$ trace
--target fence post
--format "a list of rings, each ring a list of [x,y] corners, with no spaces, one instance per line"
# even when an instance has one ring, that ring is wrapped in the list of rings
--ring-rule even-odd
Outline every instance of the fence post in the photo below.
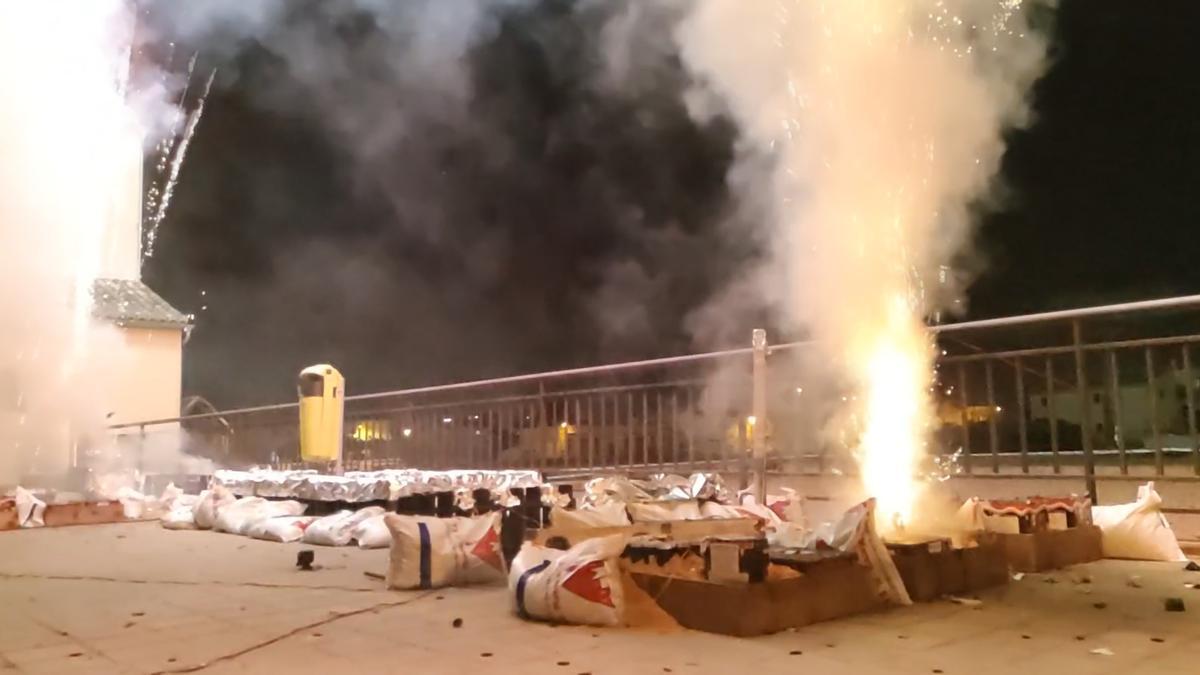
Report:
[[[1072,323],[1072,334],[1080,412],[1081,443],[1084,456],[1085,482],[1089,497],[1093,505],[1098,504],[1095,474],[1095,462],[1092,444],[1090,414],[1090,402],[1087,391],[1087,384],[1084,359],[1084,352],[1082,348],[1082,336],[1081,323],[1079,319],[1074,319]]]
[[[753,363],[752,375],[753,379],[752,412],[754,419],[751,442],[754,473],[752,486],[758,504],[765,504],[766,494],[765,484],[766,478],[766,435],[768,426],[767,415],[767,338],[765,329],[754,329],[752,333]]]

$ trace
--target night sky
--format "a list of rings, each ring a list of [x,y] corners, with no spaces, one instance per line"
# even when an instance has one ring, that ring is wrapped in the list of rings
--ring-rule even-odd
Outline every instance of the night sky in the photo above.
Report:
[[[368,18],[305,0],[291,4],[283,25],[247,31],[180,35],[181,51],[202,48],[201,69],[218,67],[218,76],[145,278],[174,305],[198,317],[185,353],[185,394],[202,394],[221,407],[290,400],[297,370],[327,360],[345,371],[353,393],[687,352],[725,339],[693,334],[688,318],[759,252],[730,239],[721,227],[734,208],[725,183],[737,130],[721,119],[702,126],[690,119],[679,97],[688,82],[674,55],[662,54],[631,86],[615,92],[600,71],[604,3],[561,0],[515,2],[466,49],[451,75],[397,50],[395,36]],[[1200,291],[1200,249],[1191,231],[1200,220],[1200,41],[1200,2],[1132,0],[1063,0],[1056,18],[1049,71],[1033,91],[1034,124],[1012,134],[1003,166],[1003,198],[980,212],[979,252],[987,265],[969,293],[970,318]],[[297,37],[321,46],[311,60],[296,59]]]

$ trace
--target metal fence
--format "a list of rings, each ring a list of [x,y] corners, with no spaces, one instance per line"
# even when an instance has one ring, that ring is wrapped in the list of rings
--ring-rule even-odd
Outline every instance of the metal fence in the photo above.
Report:
[[[824,403],[839,395],[815,380],[805,359],[814,353],[810,342],[769,346],[759,330],[748,347],[727,351],[346,397],[344,468],[534,468],[557,475],[584,475],[606,471],[645,472],[693,470],[746,471],[755,463],[768,471],[813,474],[854,472],[855,429],[838,423]],[[982,475],[1085,476],[1093,495],[1095,475],[1195,480],[1200,474],[1197,402],[1199,379],[1192,368],[1193,349],[1200,337],[1200,295],[931,327],[938,354],[933,401],[936,411],[926,465],[932,470]],[[298,405],[291,403],[113,426],[130,452],[143,453],[159,444],[174,444],[227,465],[298,466]]]

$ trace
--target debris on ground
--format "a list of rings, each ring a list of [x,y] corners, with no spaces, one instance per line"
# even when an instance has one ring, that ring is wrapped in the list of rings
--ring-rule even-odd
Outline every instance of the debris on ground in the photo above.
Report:
[[[1025,574],[1025,573],[1021,572],[1017,572],[1012,575],[1012,579],[1015,581],[1020,581],[1024,578]]]
[[[970,598],[955,596],[946,596],[947,600],[954,603],[974,608],[979,608],[983,606],[983,601],[975,598]]]
[[[386,575],[378,573],[369,571],[364,571],[363,574],[367,577],[372,579],[381,580],[381,581],[386,579]]]
[[[1200,589],[1200,584],[1188,582],[1184,582],[1184,587],[1186,588],[1195,590]]]
[[[1126,584],[1130,587],[1135,588],[1140,588],[1142,587],[1140,575],[1130,575],[1127,580]]]
[[[1185,571],[1200,571],[1200,564],[1194,561],[1189,561],[1184,568]]]
[[[1092,584],[1092,578],[1088,575],[1084,574],[1082,575],[1072,577],[1072,582],[1077,585]]]
[[[1186,611],[1184,602],[1182,598],[1175,597],[1172,597],[1164,599],[1164,610],[1170,612],[1182,612]]]
[[[1102,610],[1107,608],[1107,603],[1103,602],[1097,602],[1092,605],[1096,609]]]
[[[303,571],[312,571],[315,558],[315,551],[306,549],[298,552],[296,562],[296,567]]]
[[[1114,652],[1106,647],[1102,647],[1093,649],[1088,652],[1094,655],[1107,656],[1113,656]]]
[[[452,622],[452,626],[455,628],[460,628],[463,624],[463,619],[461,618],[455,618]]]

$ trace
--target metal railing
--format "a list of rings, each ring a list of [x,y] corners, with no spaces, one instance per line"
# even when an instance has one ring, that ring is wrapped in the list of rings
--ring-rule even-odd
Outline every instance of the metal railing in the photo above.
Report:
[[[813,474],[853,472],[854,429],[837,429],[808,388],[803,358],[812,343],[767,344],[757,330],[752,346],[717,352],[346,397],[344,470],[393,467],[441,468],[533,468],[560,475],[584,475],[605,471],[647,472],[692,470],[747,471],[753,466],[771,471]],[[1200,339],[1200,295],[937,326],[929,329],[939,351],[934,402],[937,411],[928,460],[957,458],[954,470],[973,475],[1082,476],[1095,496],[1095,476],[1192,480],[1200,476],[1196,373],[1192,372],[1192,348]],[[178,443],[225,464],[298,464],[297,403],[288,403],[112,426],[137,453],[159,442]]]

